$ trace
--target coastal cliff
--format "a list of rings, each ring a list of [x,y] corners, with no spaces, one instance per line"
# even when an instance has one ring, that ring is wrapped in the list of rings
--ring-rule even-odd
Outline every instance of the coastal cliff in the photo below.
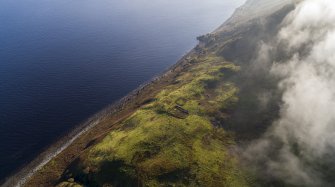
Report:
[[[275,90],[277,80],[268,75],[269,66],[261,70],[256,70],[254,65],[260,41],[269,41],[277,34],[280,24],[288,13],[295,7],[292,1],[249,0],[245,5],[238,9],[232,17],[212,33],[198,37],[199,44],[176,64],[161,76],[131,93],[120,102],[102,112],[87,123],[88,128],[83,131],[56,155],[54,155],[25,181],[24,186],[38,187],[53,186],[63,187],[70,186],[234,186],[266,186],[269,181],[263,181],[245,167],[243,160],[239,154],[239,145],[256,138],[267,128],[278,115],[281,93],[275,91],[265,107],[258,100],[258,96],[265,92]]]

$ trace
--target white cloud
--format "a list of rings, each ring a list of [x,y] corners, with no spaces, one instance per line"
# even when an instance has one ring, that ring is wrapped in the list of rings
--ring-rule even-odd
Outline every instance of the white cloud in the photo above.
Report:
[[[335,1],[331,0],[304,0],[285,18],[282,29],[277,36],[277,43],[284,43],[287,51],[292,54],[290,58],[278,63],[273,64],[271,73],[282,80],[278,86],[283,92],[282,103],[280,117],[272,126],[262,138],[252,143],[247,149],[246,154],[253,162],[267,161],[262,165],[273,175],[287,182],[305,186],[316,186],[325,185],[320,177],[319,171],[315,169],[312,164],[306,164],[325,157],[331,153],[335,152]],[[260,157],[251,158],[250,155],[264,155]],[[273,147],[279,142],[280,145],[277,150]],[[268,156],[274,152],[276,153],[275,158]],[[277,46],[272,46],[275,51]]]

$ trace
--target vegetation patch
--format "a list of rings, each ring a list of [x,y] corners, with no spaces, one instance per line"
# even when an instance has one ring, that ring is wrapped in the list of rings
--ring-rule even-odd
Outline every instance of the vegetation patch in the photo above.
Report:
[[[237,159],[230,151],[234,144],[233,136],[224,130],[214,126],[211,122],[216,115],[229,116],[228,114],[224,114],[225,110],[238,100],[237,95],[238,89],[226,79],[233,73],[239,71],[239,67],[225,61],[221,58],[214,55],[207,55],[202,57],[192,58],[197,60],[197,64],[193,62],[191,66],[176,77],[175,83],[166,87],[157,94],[155,98],[143,103],[142,107],[127,119],[122,122],[120,128],[111,132],[100,142],[89,149],[82,155],[79,163],[75,164],[75,169],[70,169],[78,184],[93,186],[106,186],[110,185],[117,186],[232,186],[247,186],[245,175],[239,168]]]

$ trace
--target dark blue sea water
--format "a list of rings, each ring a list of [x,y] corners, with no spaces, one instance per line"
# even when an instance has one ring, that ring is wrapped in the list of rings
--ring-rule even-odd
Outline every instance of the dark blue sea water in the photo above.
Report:
[[[108,0],[0,0],[0,181],[30,161],[45,148],[68,132],[91,115],[125,95],[136,87],[169,67],[196,44],[196,36],[212,31],[228,18],[236,7],[245,0]]]

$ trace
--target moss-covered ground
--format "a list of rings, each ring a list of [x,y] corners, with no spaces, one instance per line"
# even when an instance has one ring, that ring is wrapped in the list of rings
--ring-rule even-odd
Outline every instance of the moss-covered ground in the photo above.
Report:
[[[63,179],[68,181],[71,177],[70,182],[61,182],[58,187],[76,185],[80,184],[88,186],[220,186],[248,186],[247,177],[239,167],[238,160],[233,150],[235,144],[233,135],[221,128],[215,126],[212,122],[218,119],[223,121],[230,116],[227,112],[238,100],[237,96],[238,90],[233,83],[228,81],[230,76],[239,71],[239,67],[212,54],[194,57],[190,60],[188,69],[178,74],[175,78],[174,83],[167,86],[148,102],[143,105],[128,118],[121,122],[118,129],[111,131],[104,139],[82,154],[79,160],[64,173]]]

